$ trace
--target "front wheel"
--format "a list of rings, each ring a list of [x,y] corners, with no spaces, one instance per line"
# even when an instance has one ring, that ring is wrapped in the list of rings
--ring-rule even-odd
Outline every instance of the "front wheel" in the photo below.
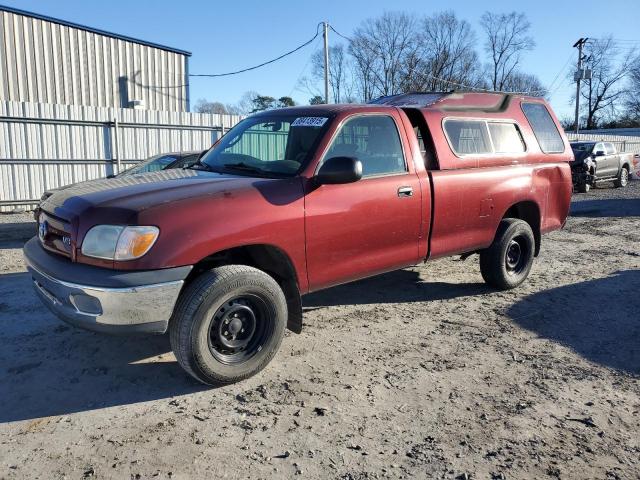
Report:
[[[622,167],[619,172],[618,177],[614,182],[615,187],[619,188],[623,188],[627,186],[628,185],[629,177],[629,172],[627,168],[626,167]]]
[[[201,382],[210,385],[223,385],[243,380],[257,373],[267,365],[279,349],[287,321],[287,304],[283,291],[275,280],[263,271],[245,265],[229,265],[214,268],[195,279],[180,296],[170,323],[170,339],[172,348],[179,363],[187,372]]]
[[[500,223],[494,240],[490,247],[480,253],[480,266],[482,276],[486,283],[494,287],[505,290],[514,288],[521,284],[527,277],[532,267],[535,250],[535,242],[532,230],[528,223],[519,219],[503,219]]]
[[[590,190],[590,184],[589,184],[585,182],[583,183],[579,183],[577,187],[577,191],[580,193],[588,193]]]

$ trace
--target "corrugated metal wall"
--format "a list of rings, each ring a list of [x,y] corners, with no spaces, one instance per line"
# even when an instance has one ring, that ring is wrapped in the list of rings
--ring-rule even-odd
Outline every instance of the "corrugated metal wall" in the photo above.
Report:
[[[166,152],[199,150],[207,148],[220,136],[222,130],[231,127],[242,118],[234,115],[216,115],[93,107],[38,104],[19,102],[0,102],[0,211],[10,211],[17,207],[32,208],[45,190],[85,180],[104,177],[118,171],[117,158],[122,169],[153,155]]]
[[[635,153],[640,154],[640,137],[621,135],[612,135],[592,133],[588,134],[584,134],[566,133],[567,136],[570,141],[578,140],[587,141],[604,141],[613,143],[620,152]]]
[[[120,39],[0,9],[0,100],[71,105],[79,105],[128,108],[132,100],[143,100],[145,108],[150,110],[187,111],[187,55]]]

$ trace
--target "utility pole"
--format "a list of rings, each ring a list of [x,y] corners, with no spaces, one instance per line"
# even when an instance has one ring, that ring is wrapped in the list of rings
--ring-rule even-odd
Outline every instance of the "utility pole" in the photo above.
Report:
[[[324,51],[324,79],[325,99],[325,103],[328,104],[329,102],[329,51],[328,36],[329,24],[325,21],[323,24]]]
[[[580,38],[573,46],[574,48],[578,48],[578,55],[577,70],[574,78],[576,81],[576,91],[575,114],[575,133],[578,134],[579,132],[579,113],[580,91],[580,84],[583,77],[583,73],[582,64],[583,56],[582,52],[584,44],[587,42],[588,38]]]

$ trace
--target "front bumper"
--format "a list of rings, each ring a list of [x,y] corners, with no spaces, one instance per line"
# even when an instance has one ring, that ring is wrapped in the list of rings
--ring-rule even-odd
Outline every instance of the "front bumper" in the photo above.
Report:
[[[584,184],[588,184],[590,185],[594,182],[595,178],[590,172],[589,169],[581,165],[579,166],[571,166],[572,180],[574,185]]]
[[[35,290],[42,301],[57,317],[73,325],[86,329],[108,333],[164,333],[167,329],[169,320],[185,279],[191,269],[190,266],[159,270],[125,272],[112,270],[75,263],[45,251],[40,245],[36,237],[25,244],[24,253],[28,269],[32,276]]]

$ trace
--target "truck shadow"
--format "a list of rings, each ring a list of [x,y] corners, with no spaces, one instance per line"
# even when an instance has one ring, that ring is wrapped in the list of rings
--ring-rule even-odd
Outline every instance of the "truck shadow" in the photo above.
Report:
[[[26,273],[0,274],[0,397],[2,401],[0,412],[0,423],[51,416],[148,401],[196,392],[207,388],[192,380],[179,366],[171,353],[168,336],[130,337],[116,337],[92,333],[65,325],[41,305],[32,289],[30,276]]]
[[[19,248],[23,246],[26,241],[35,236],[37,232],[36,223],[34,222],[17,222],[13,223],[0,223],[0,248]]]
[[[601,199],[585,200],[576,202],[572,202],[571,206],[570,215],[574,217],[626,217],[631,216],[640,217],[640,201],[636,198],[629,198],[627,199]]]
[[[640,375],[640,324],[637,307],[638,296],[640,292],[640,270],[624,270],[605,278],[591,280],[543,291],[527,296],[509,308],[508,315],[519,325],[543,337],[566,346],[591,362],[636,375]]]
[[[436,300],[442,300],[480,295],[489,293],[493,290],[484,283],[463,283],[425,282],[415,270],[399,270],[378,276],[339,286],[303,296],[303,306],[305,311],[331,306],[382,303],[424,302]]]
[[[0,410],[0,423],[54,416],[161,399],[197,392],[208,389],[192,379],[179,367],[171,352],[168,336],[116,337],[89,332],[66,325],[53,316],[38,300],[32,289],[30,276],[26,273],[0,274],[0,396],[3,406]],[[305,298],[305,307],[319,307],[351,303],[396,302],[425,301],[486,293],[491,290],[481,284],[463,284],[429,283],[421,281],[417,272],[402,270],[310,295]]]

